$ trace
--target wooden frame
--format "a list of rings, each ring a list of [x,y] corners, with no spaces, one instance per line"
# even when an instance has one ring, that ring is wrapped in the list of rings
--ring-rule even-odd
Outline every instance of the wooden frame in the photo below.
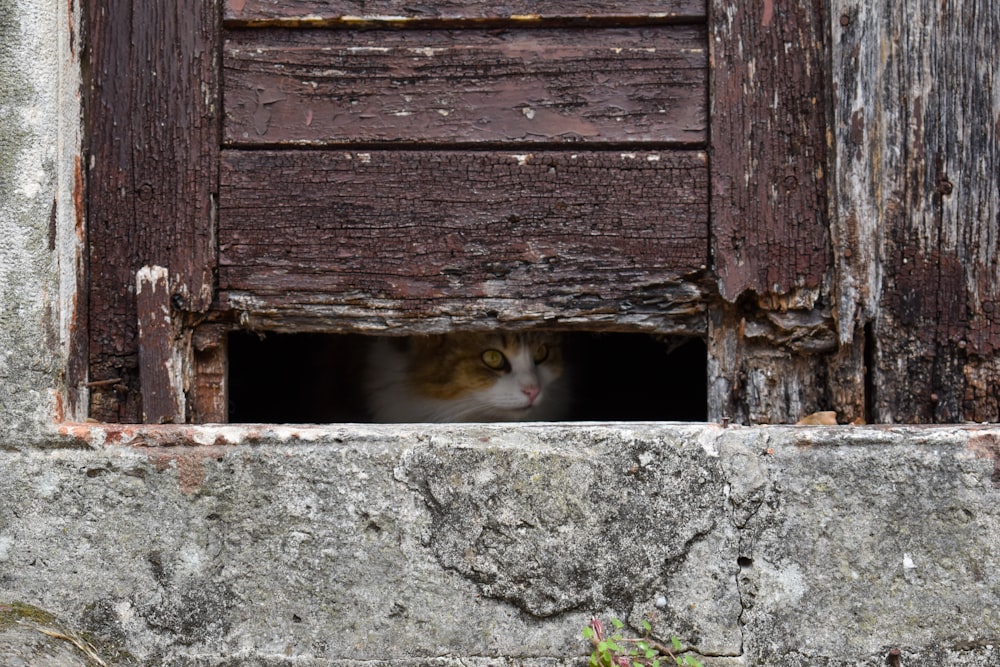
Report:
[[[180,0],[169,5],[118,0],[86,3],[88,89],[86,93],[89,347],[92,417],[104,421],[141,422],[139,319],[154,317],[151,313],[139,314],[136,289],[138,271],[147,265],[165,268],[170,305],[176,312],[172,321],[183,328],[209,309],[213,298],[216,249],[214,241],[215,198],[218,191],[219,122],[218,53],[220,7],[211,0]],[[182,405],[177,385],[147,389],[147,394],[173,395],[168,404]],[[176,418],[171,414],[149,414],[151,422]],[[175,351],[162,350],[149,357],[175,357]],[[147,381],[165,374],[146,372]]]
[[[704,9],[689,0],[616,6],[552,2],[525,16],[486,4],[441,5],[437,15],[390,21],[397,30],[354,30],[385,25],[376,18],[352,19],[351,3],[190,3],[195,23],[181,26],[155,8],[129,6],[130,27],[112,21],[93,4],[92,43],[95,75],[90,97],[94,166],[88,202],[95,223],[91,238],[92,295],[91,378],[119,378],[114,385],[94,384],[92,413],[97,419],[131,421],[224,420],[225,334],[233,327],[292,330],[419,332],[493,322],[502,327],[546,326],[649,330],[703,335],[708,257],[707,44]],[[130,322],[162,320],[140,308],[162,306],[115,286],[144,266],[163,267],[176,335],[167,351],[163,327],[138,329]],[[209,127],[164,163],[159,157],[189,124]],[[144,368],[150,359],[185,359],[184,378]],[[145,174],[144,164],[171,171],[165,190]],[[154,34],[178,41],[180,52],[157,51]],[[172,393],[163,410],[142,410],[148,398]],[[118,71],[121,49],[134,61],[157,64]],[[169,94],[155,85],[175,62]],[[224,27],[208,20],[218,9],[225,13]],[[115,132],[124,125],[134,134],[124,142]],[[121,233],[130,218],[136,234]]]
[[[995,319],[996,243],[998,220],[1000,150],[986,132],[1000,112],[980,91],[1000,88],[996,68],[987,69],[1000,21],[985,0],[958,14],[928,0],[912,0],[939,57],[928,72],[903,51],[876,54],[876,44],[912,43],[911,18],[886,0],[859,9],[836,0],[772,2],[665,0],[436,3],[416,11],[398,0],[362,3],[345,0],[184,0],[170,4],[90,0],[86,3],[89,374],[92,418],[107,421],[141,421],[149,396],[173,395],[147,421],[224,421],[226,333],[234,328],[405,333],[482,325],[647,331],[707,338],[710,418],[743,422],[793,422],[807,412],[833,408],[842,421],[951,421],[1000,417]],[[137,300],[137,272],[152,266],[167,291]],[[963,108],[956,93],[926,97],[928,76],[952,79],[973,106]],[[181,376],[144,367],[156,359],[180,360]],[[170,324],[140,330],[167,303]],[[963,142],[959,127],[981,132]]]

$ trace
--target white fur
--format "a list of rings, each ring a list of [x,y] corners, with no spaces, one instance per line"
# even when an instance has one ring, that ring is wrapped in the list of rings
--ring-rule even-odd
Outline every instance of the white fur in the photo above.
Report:
[[[471,392],[454,399],[438,399],[420,395],[411,387],[408,379],[406,354],[387,339],[379,339],[372,346],[366,371],[365,386],[370,410],[375,421],[388,423],[411,422],[543,421],[560,419],[565,413],[567,398],[562,377],[556,377],[544,363],[536,366],[528,349],[522,347],[516,355],[508,355],[511,370],[486,389]],[[533,384],[541,389],[533,404],[522,389]]]

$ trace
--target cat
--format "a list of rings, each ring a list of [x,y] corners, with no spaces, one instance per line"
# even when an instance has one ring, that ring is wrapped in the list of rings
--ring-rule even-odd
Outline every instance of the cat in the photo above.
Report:
[[[547,421],[564,419],[568,411],[569,399],[560,338],[557,334],[531,332],[527,333],[457,333],[397,338],[380,337],[371,345],[365,372],[365,389],[369,411],[375,422],[436,422]]]

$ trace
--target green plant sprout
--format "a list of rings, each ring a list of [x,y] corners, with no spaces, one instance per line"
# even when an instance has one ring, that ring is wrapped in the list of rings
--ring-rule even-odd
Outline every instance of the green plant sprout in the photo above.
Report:
[[[642,620],[643,638],[625,638],[622,633],[625,624],[616,618],[612,618],[611,622],[614,628],[613,635],[607,637],[603,622],[595,618],[583,630],[583,637],[590,641],[593,647],[590,657],[590,667],[664,667],[671,665],[686,667],[703,667],[701,663],[690,655],[677,655],[683,651],[683,646],[677,637],[672,637],[670,649],[650,638],[652,628],[647,620]]]

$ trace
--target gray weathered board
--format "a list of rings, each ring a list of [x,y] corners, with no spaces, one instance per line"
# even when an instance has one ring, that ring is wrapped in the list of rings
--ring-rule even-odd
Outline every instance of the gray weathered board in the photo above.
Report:
[[[879,422],[1000,421],[1000,89],[1000,10],[992,0],[945,3],[928,0],[856,2],[831,2],[836,153],[834,195],[836,210],[831,229],[837,241],[835,302],[842,345],[867,338],[870,417]]]

